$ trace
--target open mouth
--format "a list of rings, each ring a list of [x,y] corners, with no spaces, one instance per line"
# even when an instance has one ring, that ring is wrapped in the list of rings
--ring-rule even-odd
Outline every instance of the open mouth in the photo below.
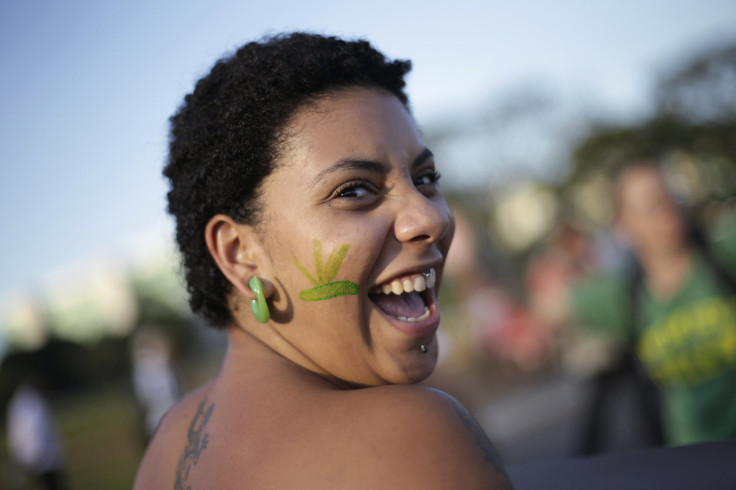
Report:
[[[427,319],[431,314],[431,306],[434,302],[432,292],[436,279],[435,270],[431,267],[428,271],[408,275],[400,277],[374,287],[369,292],[369,297],[373,302],[384,314],[400,321],[412,323],[420,322]]]

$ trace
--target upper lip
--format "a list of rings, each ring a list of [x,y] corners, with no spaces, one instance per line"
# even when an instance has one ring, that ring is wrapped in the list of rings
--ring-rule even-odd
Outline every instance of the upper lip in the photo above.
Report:
[[[436,270],[441,266],[442,262],[443,261],[439,260],[434,261],[425,263],[406,268],[394,273],[390,276],[384,279],[379,279],[374,285],[374,287],[390,282],[401,277],[413,274],[418,274],[429,271],[432,267]]]

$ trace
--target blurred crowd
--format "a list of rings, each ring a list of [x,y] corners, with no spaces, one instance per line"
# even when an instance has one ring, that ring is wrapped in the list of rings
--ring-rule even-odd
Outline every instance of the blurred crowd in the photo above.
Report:
[[[503,273],[494,275],[480,259],[477,230],[462,211],[456,210],[458,225],[446,272],[451,303],[443,312],[450,353],[445,354],[447,362],[466,363],[472,358],[491,360],[499,366],[527,374],[556,372],[589,380],[590,388],[583,407],[578,439],[569,451],[583,455],[626,447],[681,444],[736,438],[736,211],[733,197],[718,205],[718,212],[698,216],[680,200],[669,182],[678,179],[662,162],[650,159],[624,160],[609,181],[613,212],[610,224],[591,230],[572,220],[558,220],[523,259],[523,265],[510,276],[524,278],[517,294]],[[627,440],[622,443],[615,427],[628,426]],[[617,407],[622,398],[630,398],[630,408]]]
[[[674,75],[662,84],[656,114],[630,127],[594,128],[572,152],[569,174],[562,182],[519,182],[506,188],[447,189],[457,222],[440,298],[442,317],[440,363],[434,381],[473,407],[495,403],[532,379],[569,376],[586,381],[586,392],[578,401],[578,436],[569,454],[590,454],[619,448],[736,438],[736,160],[732,140],[736,124],[733,97],[720,104],[724,91],[733,93],[736,68],[736,46],[704,54]],[[134,266],[129,274],[96,274],[79,293],[65,281],[56,302],[45,309],[15,300],[13,314],[0,319],[9,347],[0,366],[0,409],[4,422],[5,448],[0,454],[0,488],[68,488],[74,450],[67,445],[56,407],[89,391],[116,390],[126,413],[124,432],[135,432],[132,470],[163,413],[186,391],[208,376],[201,371],[223,353],[222,338],[207,330],[188,314],[184,292],[175,274],[176,257],[170,252]],[[622,425],[628,428],[627,441],[620,440]]]

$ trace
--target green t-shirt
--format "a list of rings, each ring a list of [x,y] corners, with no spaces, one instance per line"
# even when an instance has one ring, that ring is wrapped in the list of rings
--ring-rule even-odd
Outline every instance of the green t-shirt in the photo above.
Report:
[[[736,438],[736,292],[730,291],[721,284],[703,258],[696,255],[689,277],[678,293],[664,301],[651,296],[644,287],[637,308],[637,351],[650,376],[659,386],[662,394],[664,434],[667,444],[686,444],[700,441]],[[580,283],[573,289],[572,309],[575,319],[582,325],[605,330],[617,336],[626,342],[630,340],[628,281],[619,275],[605,275]],[[736,277],[736,229],[712,243],[712,249],[721,264]]]

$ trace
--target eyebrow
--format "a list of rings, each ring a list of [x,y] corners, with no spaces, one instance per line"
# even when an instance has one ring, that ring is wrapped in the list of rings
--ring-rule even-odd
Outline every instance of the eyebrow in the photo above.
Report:
[[[426,147],[415,159],[410,166],[412,170],[416,169],[418,167],[423,164],[427,160],[434,157],[433,153]]]
[[[312,188],[327,175],[340,170],[350,170],[354,169],[365,170],[382,175],[386,175],[389,170],[386,165],[375,161],[356,159],[344,159],[339,161],[333,166],[323,170],[312,180],[308,187]],[[427,160],[433,156],[433,152],[426,148],[410,163],[410,168],[413,170],[421,165]]]

